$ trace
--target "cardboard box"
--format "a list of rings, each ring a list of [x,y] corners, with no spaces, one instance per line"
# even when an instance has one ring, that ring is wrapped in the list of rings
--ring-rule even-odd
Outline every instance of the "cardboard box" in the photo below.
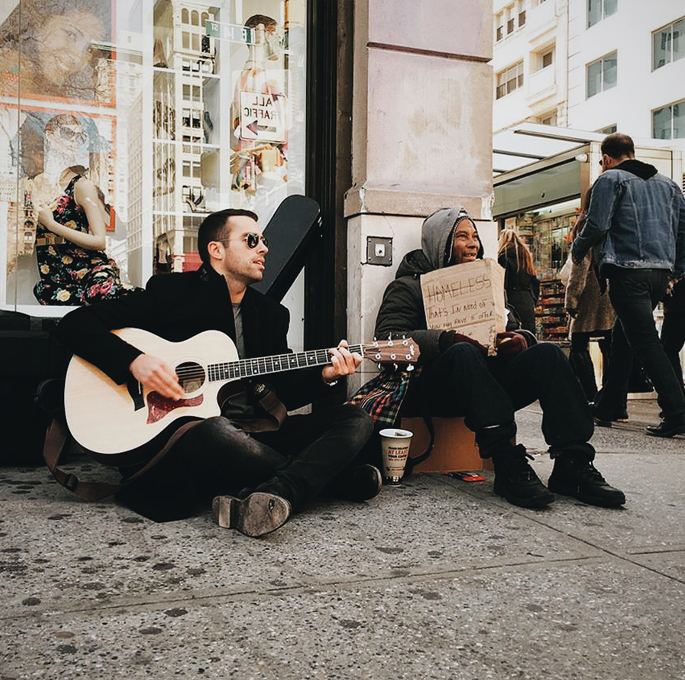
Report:
[[[421,282],[427,327],[431,329],[455,330],[479,342],[488,348],[489,354],[494,355],[496,351],[495,343],[497,334],[506,330],[506,311],[504,289],[504,270],[494,259],[484,259],[435,270],[421,276]]]
[[[423,472],[475,471],[493,468],[490,459],[481,459],[474,435],[465,425],[463,418],[457,417],[450,418],[432,418],[435,432],[435,441],[434,450],[427,460],[416,466],[415,472]],[[427,448],[429,441],[429,432],[422,418],[403,418],[401,427],[414,433],[410,447],[409,456],[414,457],[421,455]]]

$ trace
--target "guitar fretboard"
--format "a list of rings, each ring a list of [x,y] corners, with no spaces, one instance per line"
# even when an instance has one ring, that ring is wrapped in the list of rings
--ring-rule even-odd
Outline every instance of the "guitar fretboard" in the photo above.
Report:
[[[207,367],[208,381],[221,381],[279,372],[311,366],[325,365],[330,363],[330,357],[329,350],[321,349],[295,353],[290,353],[223,363],[211,364]],[[350,352],[364,354],[364,347],[360,345],[350,345],[348,348]]]

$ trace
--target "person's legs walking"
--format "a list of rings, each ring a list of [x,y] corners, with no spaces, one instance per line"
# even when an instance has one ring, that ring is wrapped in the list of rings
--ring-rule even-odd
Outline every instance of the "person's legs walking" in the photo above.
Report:
[[[595,398],[597,392],[597,388],[593,364],[589,350],[590,333],[582,332],[573,332],[571,335],[571,345],[569,358],[573,371],[581,386],[588,402],[592,402]]]
[[[632,368],[633,358],[633,352],[625,336],[621,322],[617,317],[612,330],[608,361],[604,366],[602,387],[598,392],[594,403],[593,414],[597,423],[604,426],[610,426],[615,417],[624,413],[627,402],[628,384]]]
[[[629,270],[612,268],[609,278],[610,282],[609,296],[620,321],[627,340],[642,364],[657,393],[657,398],[664,420],[658,428],[648,428],[648,433],[660,436],[671,436],[685,431],[685,396],[658,336],[653,317],[653,311],[665,292],[670,274],[668,270]]]

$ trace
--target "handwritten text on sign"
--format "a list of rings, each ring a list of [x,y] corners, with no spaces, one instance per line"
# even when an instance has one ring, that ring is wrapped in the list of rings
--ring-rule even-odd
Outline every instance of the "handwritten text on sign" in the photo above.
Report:
[[[456,330],[487,346],[494,353],[496,334],[506,329],[506,315],[504,299],[504,270],[495,260],[485,259],[436,270],[420,277],[428,329]]]

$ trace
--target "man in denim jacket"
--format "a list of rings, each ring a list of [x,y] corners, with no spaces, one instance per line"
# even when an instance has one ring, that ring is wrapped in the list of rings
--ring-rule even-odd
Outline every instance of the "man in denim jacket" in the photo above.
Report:
[[[609,281],[609,297],[618,317],[612,333],[612,349],[604,386],[595,402],[594,415],[599,424],[610,424],[614,408],[627,389],[632,349],[642,364],[657,393],[662,419],[658,426],[647,428],[647,433],[654,436],[669,437],[685,432],[685,398],[680,384],[659,340],[653,317],[653,310],[664,295],[670,280],[679,278],[685,271],[685,197],[676,183],[661,174],[651,165],[635,160],[633,140],[627,135],[615,133],[605,138],[601,145],[603,173],[593,185],[592,196],[585,225],[572,246],[573,261],[580,263],[590,248],[594,248],[595,259],[600,268],[600,279]]]

